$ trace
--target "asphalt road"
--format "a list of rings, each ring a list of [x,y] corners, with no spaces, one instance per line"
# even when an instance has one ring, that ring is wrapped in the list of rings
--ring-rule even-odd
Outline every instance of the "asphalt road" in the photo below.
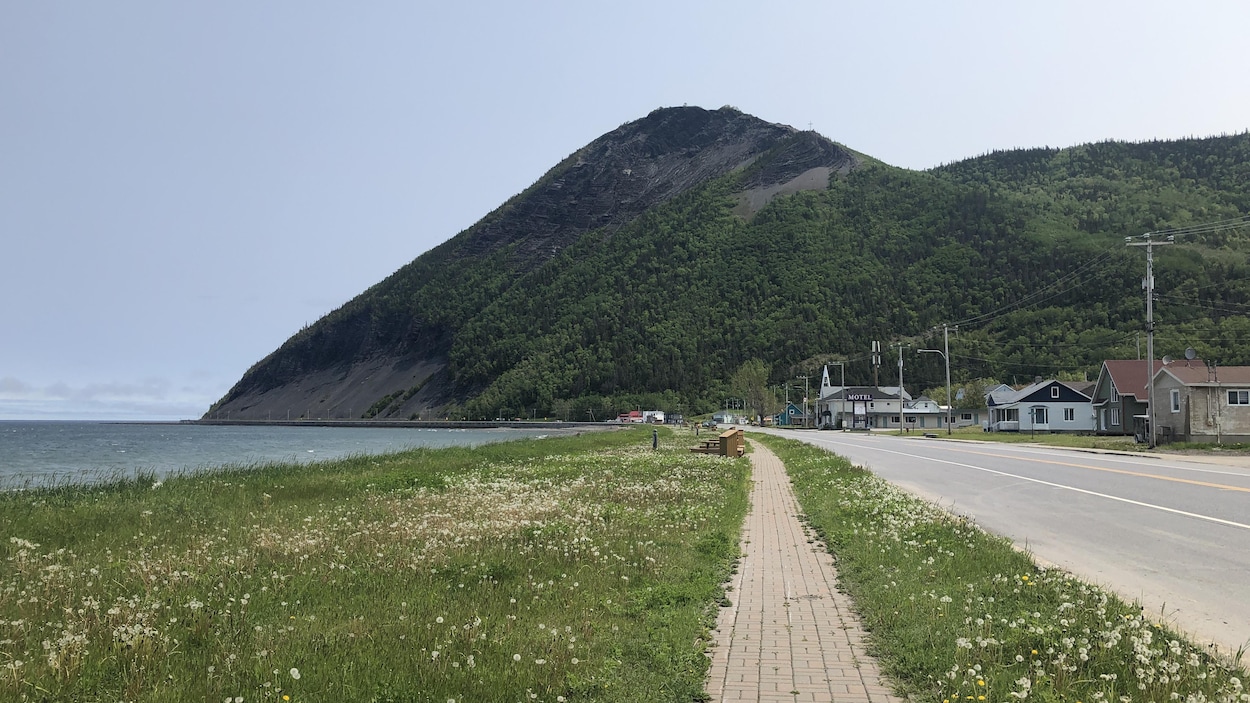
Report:
[[[1177,458],[1104,453],[1003,444],[833,432],[770,430],[836,452],[901,487],[975,521],[985,529],[1007,537],[1045,563],[1058,566],[1143,605],[1147,612],[1227,654],[1250,646],[1250,466],[1215,465]]]

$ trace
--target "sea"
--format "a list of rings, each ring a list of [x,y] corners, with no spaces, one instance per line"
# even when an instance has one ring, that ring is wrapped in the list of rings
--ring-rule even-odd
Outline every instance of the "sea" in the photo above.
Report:
[[[395,428],[360,427],[199,425],[188,423],[137,423],[45,421],[0,421],[0,489],[28,488],[69,483],[88,483],[131,477],[141,473],[159,476],[226,466],[246,466],[272,462],[308,462],[364,454],[379,454],[421,447],[471,447],[485,444],[568,432],[549,429],[489,428],[460,429],[399,427]]]

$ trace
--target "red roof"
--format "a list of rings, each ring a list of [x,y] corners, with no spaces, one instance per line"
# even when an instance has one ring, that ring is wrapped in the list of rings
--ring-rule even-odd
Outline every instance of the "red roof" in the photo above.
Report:
[[[1187,365],[1183,362],[1176,362],[1166,367],[1167,371],[1186,385],[1250,385],[1250,366],[1236,366],[1216,367],[1211,370],[1203,363],[1196,360]]]
[[[1117,392],[1123,396],[1132,396],[1143,403],[1148,395],[1146,387],[1148,381],[1146,360],[1105,360],[1104,364]],[[1161,360],[1155,360],[1154,365],[1155,373],[1164,365]]]

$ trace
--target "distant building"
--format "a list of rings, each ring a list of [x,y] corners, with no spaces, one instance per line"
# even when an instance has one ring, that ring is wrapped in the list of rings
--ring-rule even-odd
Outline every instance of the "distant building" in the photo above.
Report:
[[[899,387],[839,386],[822,386],[820,396],[816,402],[816,427],[831,429],[851,429],[900,428],[900,410],[903,429],[919,430],[946,427],[946,414],[944,408],[935,401],[923,396],[914,400],[905,390],[900,391]]]
[[[775,426],[784,427],[807,427],[807,419],[803,409],[794,403],[787,403],[785,408],[779,413],[773,417],[773,422]]]

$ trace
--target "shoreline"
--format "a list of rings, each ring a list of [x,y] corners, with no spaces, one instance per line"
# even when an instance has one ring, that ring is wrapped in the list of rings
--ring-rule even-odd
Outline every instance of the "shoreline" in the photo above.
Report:
[[[236,420],[201,419],[179,421],[175,424],[185,424],[219,426],[322,427],[413,428],[438,429],[485,429],[508,428],[537,429],[580,429],[614,427],[609,423],[554,421],[508,421],[392,420],[338,420],[324,419],[302,420]],[[170,424],[158,423],[133,422],[124,424]]]

